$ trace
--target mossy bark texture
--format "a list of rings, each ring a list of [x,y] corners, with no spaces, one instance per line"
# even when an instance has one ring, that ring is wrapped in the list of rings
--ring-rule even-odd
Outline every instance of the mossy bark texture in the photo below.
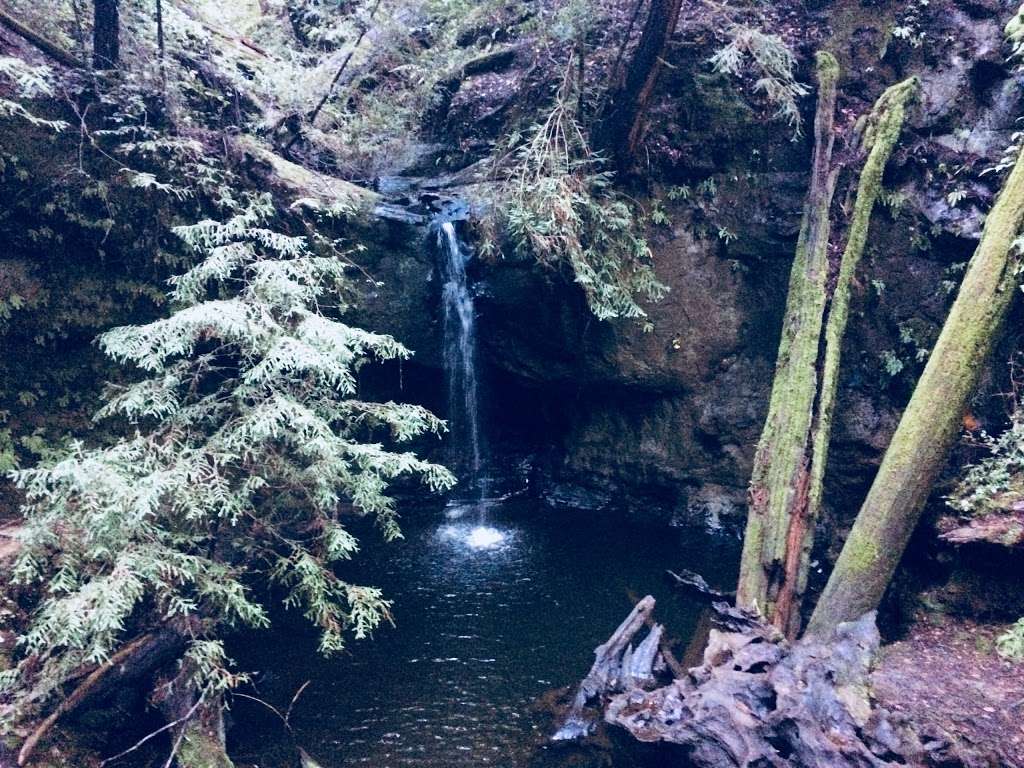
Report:
[[[750,502],[736,602],[742,607],[758,607],[777,627],[789,623],[776,609],[776,604],[786,588],[784,574],[793,510],[805,508],[809,474],[807,448],[817,390],[817,367],[821,332],[827,299],[829,215],[836,177],[832,169],[836,88],[840,70],[833,55],[822,52],[817,55],[818,97],[814,130],[815,138],[810,185],[792,269],[769,410],[755,457],[750,490]]]
[[[835,280],[830,282],[828,257],[829,211],[836,172],[819,162],[819,147],[829,139],[819,134],[827,119],[830,134],[835,93],[820,93],[816,129],[815,169],[793,271],[769,414],[757,453],[751,487],[751,507],[744,549],[738,600],[743,607],[758,606],[770,621],[791,637],[799,631],[801,600],[806,587],[815,524],[821,507],[823,482],[837,388],[842,342],[847,324],[852,281],[864,251],[871,213],[879,195],[882,174],[902,129],[907,103],[916,90],[917,80],[912,78],[886,90],[868,117],[862,140],[866,158],[861,174],[846,244]],[[838,76],[838,66],[819,57],[819,81]],[[828,195],[816,192],[815,181]]]
[[[971,260],[956,299],[884,457],[878,473],[838,559],[808,627],[808,633],[821,634],[878,606],[920,517],[921,511],[958,433],[965,408],[1003,326],[1016,290],[1018,261],[1012,246],[1024,219],[1024,159],[1019,158],[986,221],[981,240]]]
[[[177,764],[182,768],[235,768],[227,755],[224,742],[222,704],[218,699],[208,706],[204,706],[185,724],[177,754]]]
[[[824,351],[821,366],[821,382],[811,441],[810,476],[806,512],[808,523],[802,546],[795,592],[798,599],[793,611],[799,611],[799,602],[806,588],[814,525],[821,511],[824,478],[838,386],[842,346],[848,321],[850,297],[855,274],[862,258],[867,239],[871,214],[881,191],[883,173],[901,133],[908,104],[918,91],[919,80],[912,77],[887,89],[876,103],[868,119],[862,144],[867,154],[860,176],[852,215],[844,249],[829,306],[824,335]]]

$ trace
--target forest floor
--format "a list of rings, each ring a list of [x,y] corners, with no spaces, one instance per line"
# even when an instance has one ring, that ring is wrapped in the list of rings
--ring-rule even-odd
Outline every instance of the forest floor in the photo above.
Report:
[[[17,554],[18,546],[18,540],[15,538],[21,523],[17,520],[5,521],[1,513],[0,515],[0,563],[4,563],[11,559]]]
[[[880,704],[891,712],[909,719],[923,743],[936,746],[932,754],[953,753],[971,757],[970,765],[1024,768],[1024,664],[1004,660],[994,651],[995,637],[1005,628],[960,621],[941,623],[923,623],[916,624],[905,639],[883,647],[880,662],[873,676],[874,692]]]

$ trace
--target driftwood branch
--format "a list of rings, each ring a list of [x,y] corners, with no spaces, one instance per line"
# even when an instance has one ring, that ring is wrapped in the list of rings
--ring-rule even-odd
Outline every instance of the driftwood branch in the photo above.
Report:
[[[701,575],[689,570],[672,571],[668,570],[666,574],[676,586],[690,594],[706,601],[710,610],[711,622],[720,630],[739,633],[759,631],[762,625],[762,618],[757,612],[733,606],[737,593],[713,589]]]
[[[68,67],[76,69],[84,69],[84,64],[78,58],[61,46],[23,24],[4,10],[0,9],[0,24],[24,39],[56,61]]]
[[[652,616],[648,615],[645,623],[652,632],[655,628],[659,628],[658,641],[658,648],[662,659],[674,677],[682,676],[685,672],[685,668],[674,655],[671,649],[669,641],[659,624],[655,623]],[[657,659],[655,659],[652,669],[657,669]]]
[[[646,596],[638,603],[605,643],[595,648],[595,659],[588,673],[579,686],[565,718],[553,737],[555,741],[578,739],[592,731],[597,718],[586,710],[589,704],[611,694],[644,686],[653,682],[656,662],[664,628],[653,622],[652,615],[655,604],[654,597]],[[650,630],[642,642],[634,648],[632,642],[634,638],[646,626],[650,626]]]
[[[245,50],[242,52],[268,59],[274,58],[268,52],[244,36],[239,36],[212,24],[204,18],[193,8],[183,2],[176,2],[175,7],[193,21],[199,24],[212,34],[224,40]]]
[[[684,569],[677,572],[667,569],[666,574],[676,586],[692,594],[694,593],[702,598],[712,601],[731,601],[735,599],[735,592],[725,592],[712,588],[700,574]]]

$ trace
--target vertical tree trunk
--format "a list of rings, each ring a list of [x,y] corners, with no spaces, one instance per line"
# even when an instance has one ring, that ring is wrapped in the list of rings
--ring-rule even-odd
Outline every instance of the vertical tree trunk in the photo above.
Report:
[[[118,0],[94,0],[93,60],[93,66],[97,69],[110,69],[118,66],[120,53]]]
[[[177,756],[177,763],[180,768],[235,768],[227,754],[224,740],[223,704],[219,697],[214,701],[201,705],[197,713],[184,724],[180,733],[180,740]]]
[[[158,50],[162,67],[165,56],[165,45],[163,15],[163,0],[156,0],[155,7],[157,32]]]
[[[817,370],[822,326],[827,299],[829,214],[836,178],[831,162],[834,139],[834,117],[839,66],[833,55],[820,51],[817,56],[818,98],[814,129],[815,140],[810,185],[792,269],[769,411],[755,457],[750,490],[750,502],[736,603],[743,608],[758,607],[768,619],[787,632],[793,611],[792,588],[788,574],[794,553],[803,546],[809,476],[808,443],[818,386]]]
[[[958,433],[964,410],[1006,319],[1019,280],[1014,271],[1019,259],[1011,251],[1024,219],[1024,159],[1019,158],[988,218],[978,247],[971,260],[959,292],[932,353],[887,450],[878,473],[838,559],[808,627],[808,633],[823,633],[878,606],[906,547],[928,495]]]
[[[597,145],[613,154],[620,168],[625,169],[631,165],[641,138],[645,113],[662,67],[662,58],[678,21],[682,0],[651,0],[651,4],[638,46],[627,68],[624,81],[615,87],[597,131]]]
[[[83,60],[87,60],[86,38],[81,6],[79,0],[72,0],[71,3],[73,14],[76,46],[78,54],[83,57]]]
[[[888,88],[877,101],[868,117],[863,137],[863,149],[867,154],[859,179],[853,212],[846,237],[846,243],[826,314],[820,391],[815,413],[810,448],[810,476],[806,513],[807,521],[799,558],[792,566],[793,597],[790,624],[795,635],[803,596],[806,588],[811,550],[814,542],[814,527],[821,510],[824,478],[839,379],[842,345],[848,321],[850,296],[855,274],[864,252],[871,215],[880,193],[883,173],[903,127],[907,104],[917,93],[919,82],[915,76]]]
[[[826,81],[839,73],[828,55],[819,58],[819,102],[815,125],[815,158],[803,229],[792,271],[790,289],[769,414],[755,460],[751,489],[751,505],[744,547],[738,602],[742,607],[758,606],[770,621],[790,637],[798,634],[802,601],[806,588],[815,524],[820,512],[843,340],[848,318],[851,285],[865,246],[871,212],[878,197],[883,172],[902,129],[906,105],[917,89],[916,77],[886,89],[868,116],[863,135],[863,149],[867,154],[860,177],[847,241],[831,291],[827,251],[829,232],[828,211],[836,174],[827,160],[835,101],[834,84]]]
[[[826,79],[838,73],[828,58],[819,59],[819,106],[815,124],[816,145],[814,167],[801,238],[795,258],[769,414],[755,460],[751,489],[751,506],[744,549],[738,604],[745,607],[759,606],[769,620],[790,637],[797,635],[822,493],[852,282],[865,246],[871,213],[879,195],[882,174],[902,129],[906,105],[917,89],[916,77],[891,87],[879,98],[865,123],[861,153],[866,153],[845,246],[834,281],[828,261],[829,209],[836,172],[827,160],[836,93]]]
[[[155,702],[166,720],[175,725],[171,731],[176,764],[180,768],[235,768],[225,749],[222,696],[215,696],[207,700],[200,699],[191,679],[193,669],[187,662],[173,679],[161,681],[154,696]]]

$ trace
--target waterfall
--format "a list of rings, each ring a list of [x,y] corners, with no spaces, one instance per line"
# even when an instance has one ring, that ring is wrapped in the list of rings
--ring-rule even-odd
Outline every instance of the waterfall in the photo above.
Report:
[[[467,281],[466,266],[472,255],[460,241],[453,222],[445,221],[438,228],[438,246],[441,256],[443,323],[443,353],[448,387],[449,425],[456,444],[469,458],[471,484],[483,495],[481,472],[482,456],[482,442],[479,421],[479,387],[477,375],[475,313],[473,298]]]

